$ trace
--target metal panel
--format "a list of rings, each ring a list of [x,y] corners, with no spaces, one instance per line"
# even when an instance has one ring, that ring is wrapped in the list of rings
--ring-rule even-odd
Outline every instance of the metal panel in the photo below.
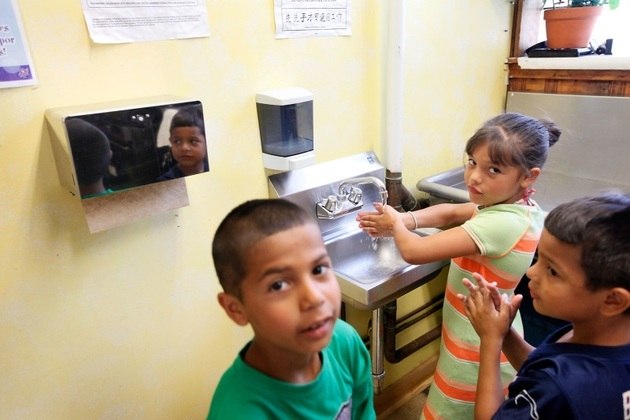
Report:
[[[373,152],[366,152],[318,164],[295,170],[272,175],[268,177],[270,197],[281,197],[294,202],[308,210],[316,218],[316,203],[329,196],[336,194],[340,183],[348,179],[366,176],[375,176],[385,183],[385,170]],[[337,235],[346,231],[358,229],[358,224],[355,219],[356,214],[349,214],[339,218],[328,220],[318,220],[324,239],[328,240],[331,235]],[[364,210],[374,211],[373,202],[380,201],[378,188],[373,185],[362,186],[364,193]]]
[[[630,178],[625,171],[630,151],[630,98],[612,97],[526,93],[508,93],[506,111],[517,112],[534,117],[551,119],[563,130],[560,139],[550,150],[548,159],[540,176],[533,187],[537,190],[534,198],[544,210],[550,210],[559,204],[581,196],[605,190],[614,189],[630,192]],[[468,195],[465,187],[462,168],[458,167],[420,180],[417,184],[417,188],[436,197],[459,202],[468,201]]]
[[[554,121],[563,131],[559,141],[551,150],[544,170],[587,179],[594,181],[608,181],[612,184],[630,185],[630,179],[625,169],[630,152],[630,98],[595,96],[525,93],[509,92],[507,98],[506,111],[517,112],[539,118],[548,118]]]

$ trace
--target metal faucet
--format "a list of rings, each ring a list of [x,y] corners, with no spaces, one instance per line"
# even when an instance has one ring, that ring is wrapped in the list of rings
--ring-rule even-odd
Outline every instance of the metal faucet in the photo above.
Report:
[[[378,187],[382,202],[383,205],[386,204],[388,196],[387,190],[385,184],[378,178],[374,176],[367,176],[363,177],[359,177],[346,180],[341,182],[339,186],[339,195],[350,194],[352,193],[348,191],[348,187],[351,187],[355,185],[368,184],[372,184]]]
[[[374,176],[367,176],[353,178],[343,181],[339,185],[337,195],[331,195],[323,199],[318,203],[316,209],[317,217],[321,219],[334,219],[362,207],[363,203],[363,191],[356,185],[367,184],[373,184],[379,189],[382,205],[386,204],[388,195],[385,184],[378,178]]]

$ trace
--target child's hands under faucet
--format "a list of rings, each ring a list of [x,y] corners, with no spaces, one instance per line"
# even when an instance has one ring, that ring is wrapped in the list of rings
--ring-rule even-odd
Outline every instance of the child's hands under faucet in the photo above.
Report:
[[[392,236],[396,224],[403,223],[401,217],[402,213],[397,212],[394,208],[389,205],[384,205],[375,201],[374,205],[375,211],[371,212],[367,212],[363,211],[358,213],[356,219],[359,223],[360,228],[369,235],[373,237]]]

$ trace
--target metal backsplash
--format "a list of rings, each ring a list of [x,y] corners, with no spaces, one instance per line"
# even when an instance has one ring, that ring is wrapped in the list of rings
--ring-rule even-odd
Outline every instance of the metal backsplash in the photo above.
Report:
[[[507,98],[506,110],[512,112],[517,112],[539,118],[547,118],[553,120],[563,131],[558,143],[550,150],[549,157],[543,172],[551,172],[598,181],[604,181],[613,185],[630,185],[630,179],[626,171],[627,161],[630,154],[630,110],[630,97],[621,97],[525,93],[509,92]]]
[[[367,176],[373,176],[384,182],[385,174],[385,169],[372,151],[362,153],[294,170],[268,176],[269,194],[270,198],[284,198],[293,202],[308,210],[316,219],[316,205],[323,199],[338,192],[339,184],[349,179]],[[334,219],[317,219],[325,242],[349,231],[359,229],[356,220],[357,210]],[[363,193],[363,205],[362,210],[374,210],[373,203],[381,200],[380,191],[376,185],[364,184],[360,186]]]

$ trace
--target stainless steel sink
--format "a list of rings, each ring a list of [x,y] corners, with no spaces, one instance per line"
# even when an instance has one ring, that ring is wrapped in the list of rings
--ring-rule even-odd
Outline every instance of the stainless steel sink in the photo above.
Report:
[[[384,185],[385,169],[372,152],[368,152],[269,176],[269,192],[271,197],[281,197],[294,202],[311,212],[317,220],[339,281],[344,302],[362,309],[372,310],[403,295],[434,277],[447,262],[445,261],[417,266],[406,263],[400,256],[392,239],[380,239],[375,242],[358,228],[356,214],[358,210],[374,211],[373,202],[382,201],[382,187],[373,183],[362,183],[368,179],[377,178]],[[334,217],[317,218],[318,203],[331,196],[338,195],[342,184],[347,184],[349,180],[362,181],[358,184],[362,192],[362,205],[355,210],[347,212],[340,212]],[[421,229],[418,234],[425,235],[436,233],[437,229]]]
[[[393,238],[372,238],[360,230],[356,230],[326,242],[326,246],[339,281],[344,301],[362,309],[373,309],[386,303],[431,280],[448,261],[441,261],[433,263],[418,265],[412,265],[404,261],[396,247]],[[415,232],[423,237],[439,231],[438,229],[420,229]]]
[[[469,202],[469,196],[464,179],[464,171],[463,167],[459,167],[419,180],[416,186],[418,190],[428,193],[434,196],[455,202]]]

